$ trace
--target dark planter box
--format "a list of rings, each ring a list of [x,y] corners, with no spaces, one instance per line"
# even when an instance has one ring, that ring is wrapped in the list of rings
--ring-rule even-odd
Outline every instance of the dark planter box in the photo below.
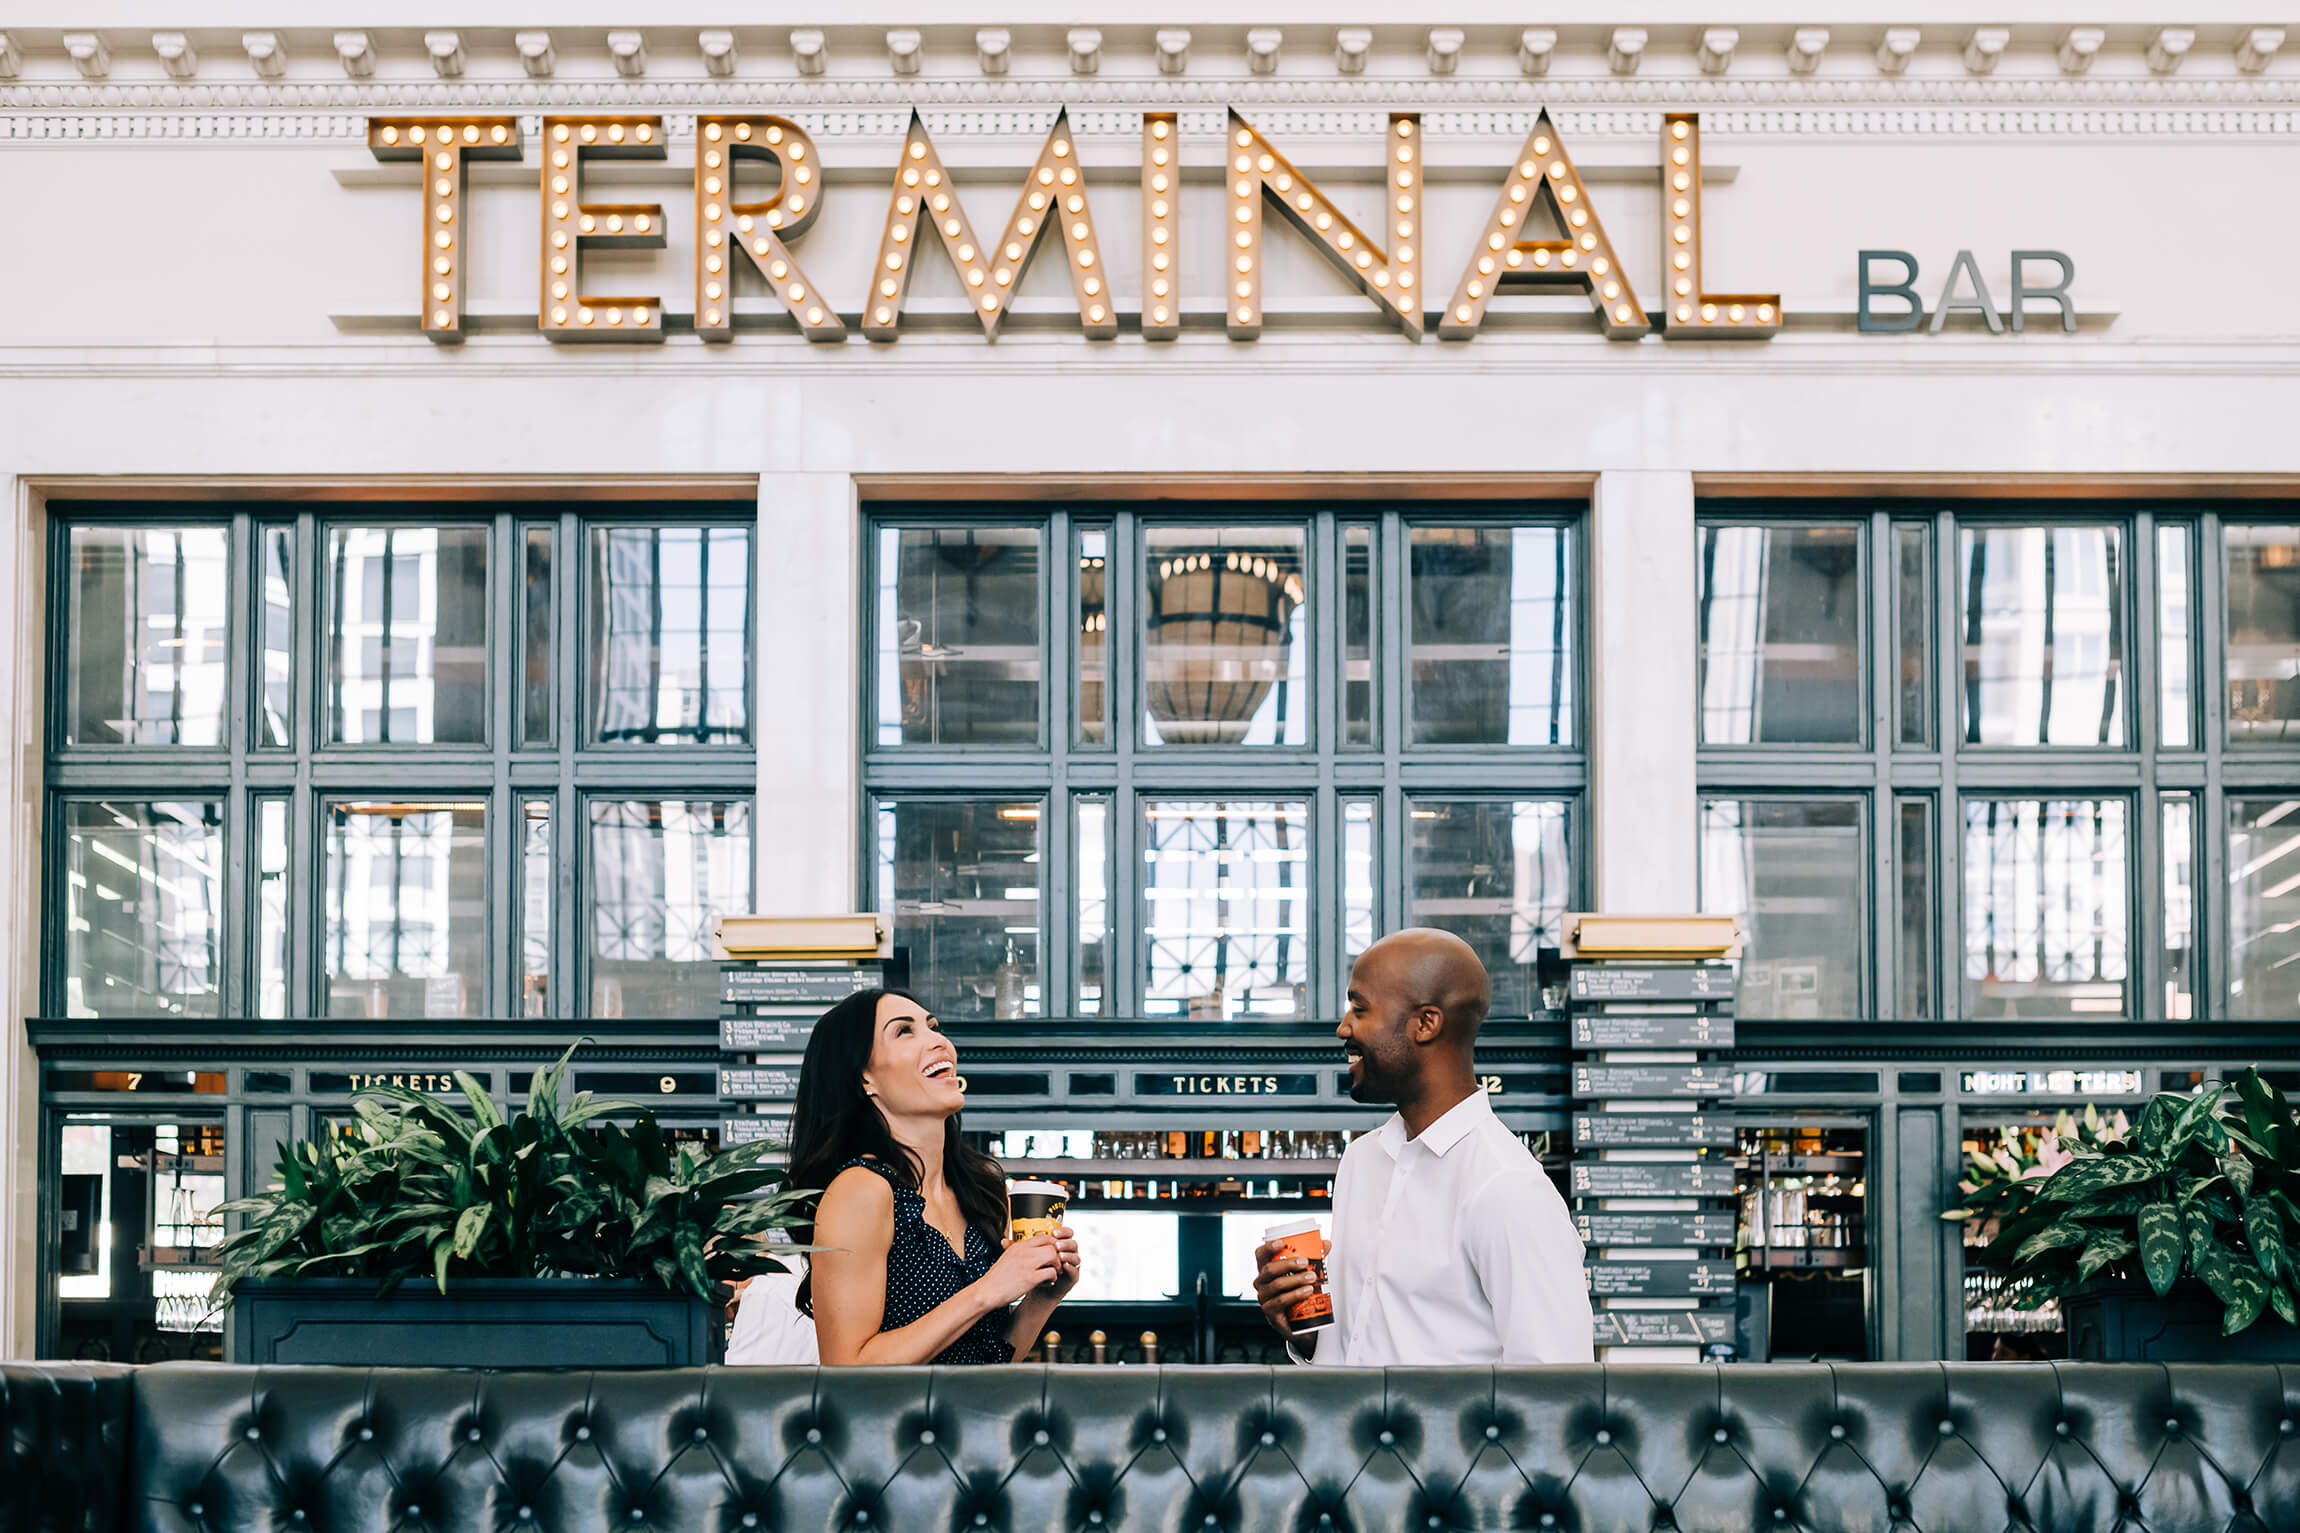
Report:
[[[430,1282],[410,1281],[380,1300],[373,1279],[327,1278],[239,1286],[228,1315],[232,1363],[503,1368],[550,1366],[593,1368],[701,1366],[723,1360],[724,1333],[719,1305],[638,1282],[579,1279],[455,1279],[444,1297]]]
[[[2063,1299],[2062,1308],[2071,1359],[2087,1361],[2207,1361],[2300,1362],[2300,1330],[2270,1312],[2233,1338],[2221,1336],[2223,1305],[2202,1283],[2185,1279],[2160,1298],[2146,1284],[2100,1286]]]

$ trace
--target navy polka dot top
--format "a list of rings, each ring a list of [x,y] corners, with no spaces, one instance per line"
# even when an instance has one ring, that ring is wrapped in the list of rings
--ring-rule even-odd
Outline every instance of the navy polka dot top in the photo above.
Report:
[[[999,1253],[983,1230],[968,1224],[963,1255],[954,1251],[945,1235],[925,1220],[925,1200],[887,1165],[875,1159],[859,1157],[839,1168],[866,1167],[888,1180],[894,1196],[894,1229],[887,1260],[887,1283],[881,1332],[894,1331],[917,1321],[989,1273]],[[1009,1317],[1003,1309],[984,1316],[933,1360],[936,1365],[1002,1364],[1012,1361],[1014,1351],[1006,1337]]]

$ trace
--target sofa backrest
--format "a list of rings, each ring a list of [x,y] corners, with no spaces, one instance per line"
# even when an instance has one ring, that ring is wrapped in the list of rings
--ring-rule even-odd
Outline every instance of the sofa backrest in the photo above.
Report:
[[[0,1364],[0,1442],[5,1444],[6,1461],[0,1465],[0,1533],[107,1533],[121,1526],[127,1503],[123,1493],[130,1448],[134,1368],[123,1365],[54,1363],[46,1364]]]
[[[1352,1371],[1266,1368],[720,1369],[618,1373],[254,1368],[180,1364],[133,1370],[133,1463],[122,1478],[131,1528],[310,1529],[336,1533],[529,1527],[569,1533],[742,1529],[1076,1529],[1387,1530],[1547,1528],[1593,1533],[2028,1529],[2072,1533],[2300,1530],[2300,1368],[2242,1365],[1909,1364]],[[39,1440],[107,1444],[101,1379],[81,1369],[73,1425]],[[111,1527],[103,1521],[6,1523],[6,1527]]]

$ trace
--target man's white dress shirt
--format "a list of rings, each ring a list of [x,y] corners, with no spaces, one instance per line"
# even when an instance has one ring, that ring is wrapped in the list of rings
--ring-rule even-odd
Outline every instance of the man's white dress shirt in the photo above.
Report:
[[[1336,1314],[1306,1360],[1319,1365],[1357,1366],[1582,1363],[1593,1361],[1593,1324],[1583,1265],[1585,1251],[1561,1196],[1525,1145],[1496,1118],[1484,1092],[1467,1098],[1410,1140],[1398,1115],[1349,1145],[1337,1175],[1328,1277]]]

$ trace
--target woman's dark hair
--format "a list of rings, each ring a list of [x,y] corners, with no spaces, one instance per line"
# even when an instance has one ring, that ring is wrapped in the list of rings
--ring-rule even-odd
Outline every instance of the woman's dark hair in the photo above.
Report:
[[[875,1102],[864,1092],[863,1077],[875,1042],[879,1002],[890,994],[930,1011],[920,999],[902,990],[868,988],[833,1004],[815,1023],[804,1056],[791,1127],[789,1171],[791,1186],[822,1189],[857,1157],[873,1157],[887,1167],[900,1184],[916,1190],[925,1171],[915,1154],[895,1140]],[[1009,1217],[1004,1174],[997,1162],[965,1145],[958,1113],[945,1123],[941,1170],[968,1224],[982,1229],[995,1247]],[[812,1315],[811,1270],[798,1287],[797,1308]],[[811,1222],[792,1231],[800,1244],[814,1244],[814,1226]]]

